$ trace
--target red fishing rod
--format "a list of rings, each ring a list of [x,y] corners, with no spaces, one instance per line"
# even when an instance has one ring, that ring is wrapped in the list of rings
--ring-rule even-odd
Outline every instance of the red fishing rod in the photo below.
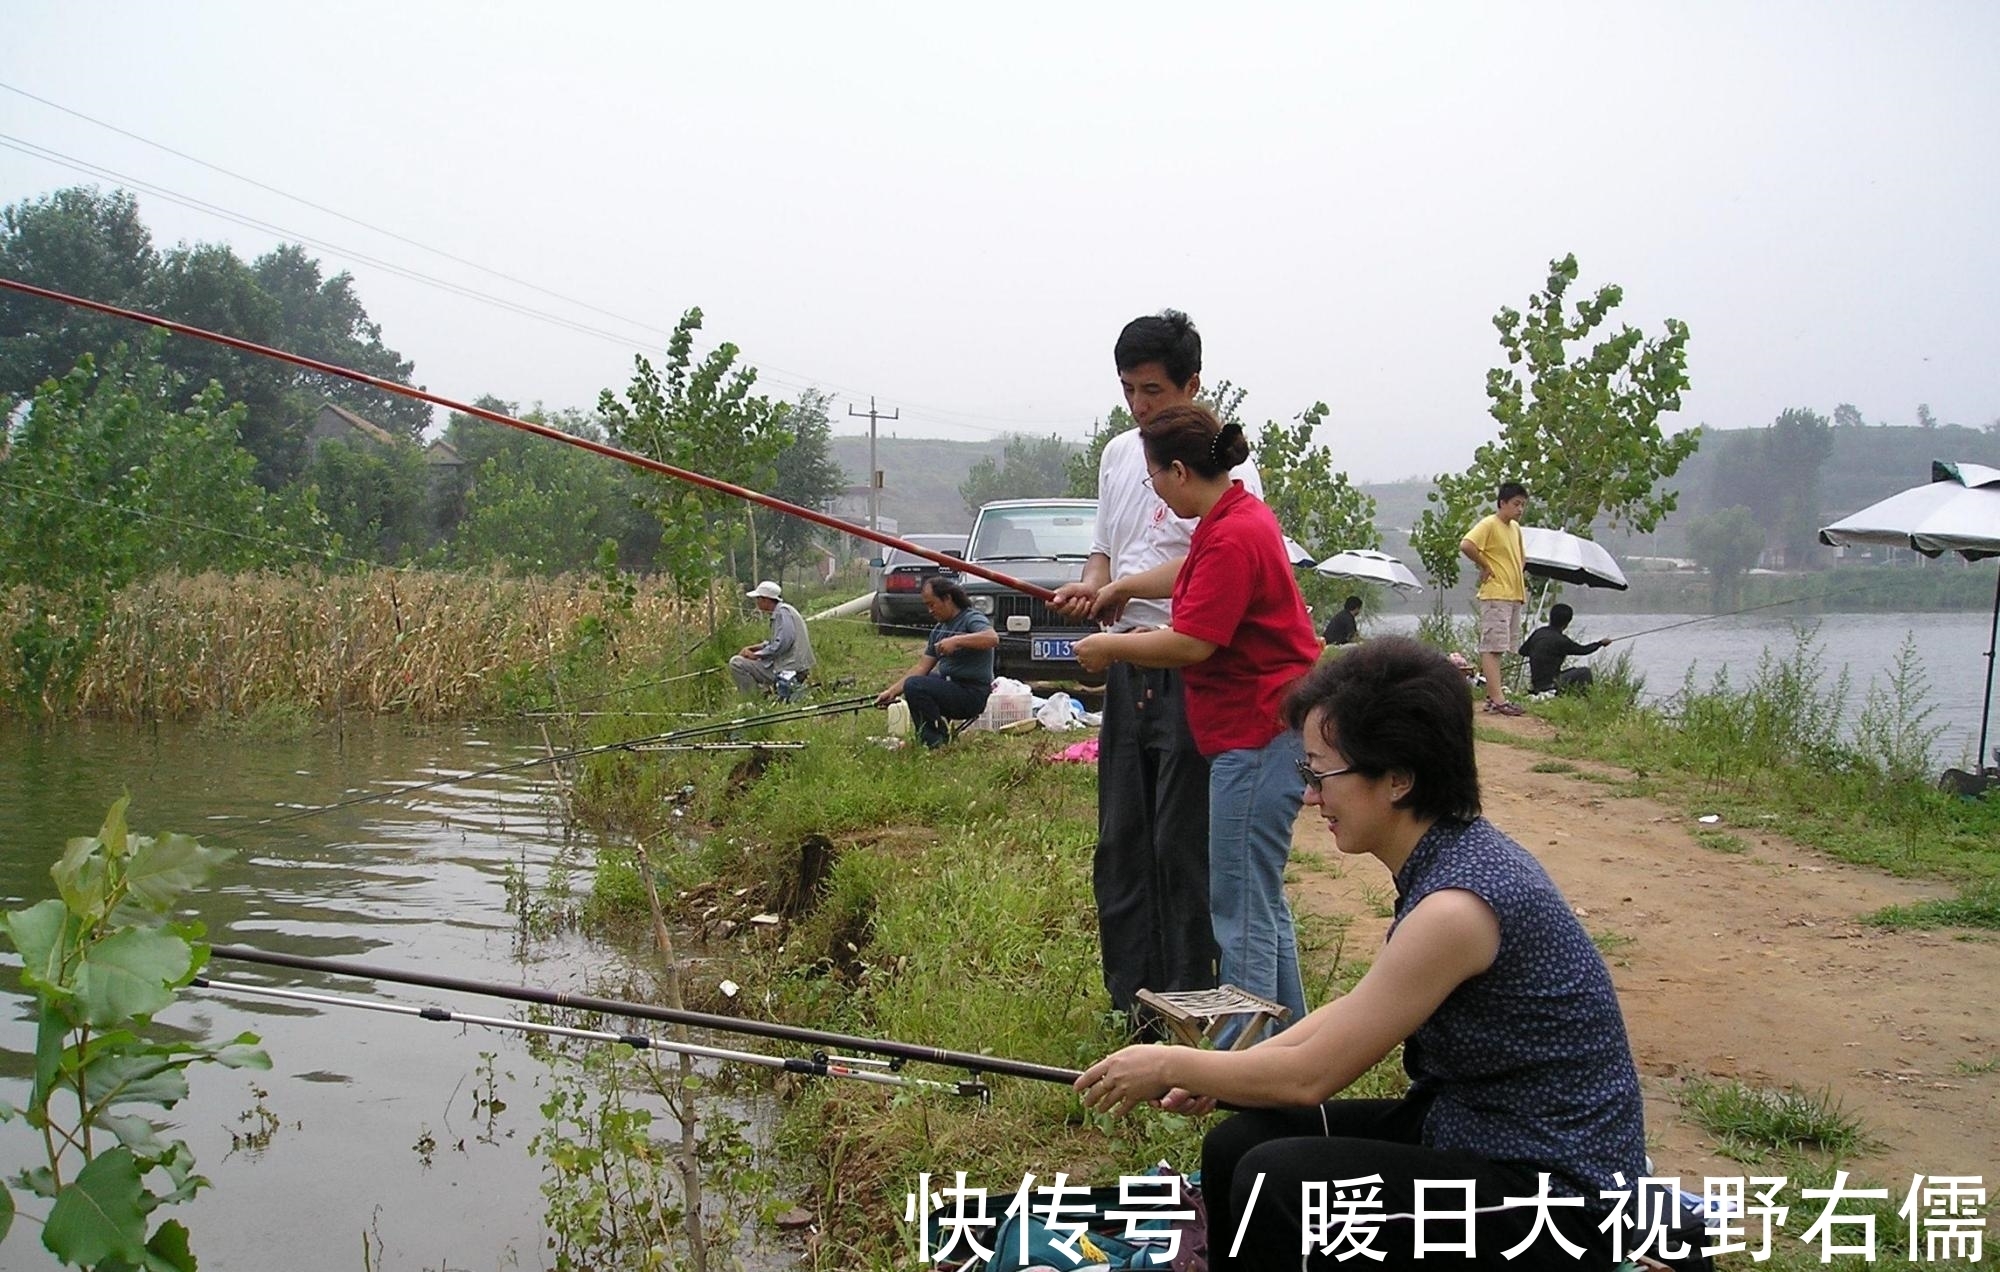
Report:
[[[363,384],[381,390],[446,408],[584,450],[753,503],[856,537],[916,555],[952,570],[973,574],[1048,603],[1054,601],[1054,591],[1025,581],[775,497],[611,446],[362,372],[172,320],[68,294],[0,276],[0,287],[54,302],[152,326]]]

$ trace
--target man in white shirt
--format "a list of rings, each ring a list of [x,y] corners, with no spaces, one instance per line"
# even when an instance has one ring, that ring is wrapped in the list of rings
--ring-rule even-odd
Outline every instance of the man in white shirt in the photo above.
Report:
[[[1208,821],[1209,763],[1196,750],[1185,720],[1180,672],[1118,663],[1109,667],[1099,753],[1099,835],[1093,870],[1104,979],[1114,1010],[1130,1015],[1137,989],[1168,992],[1214,987],[1218,954],[1209,919]],[[1188,550],[1195,522],[1176,518],[1151,488],[1141,440],[1136,427],[1108,441],[1100,457],[1098,503],[1092,549],[1081,580],[1057,589],[1057,607],[1073,619],[1091,615],[1107,582],[1152,574],[1153,586],[1139,586],[1118,613],[1101,614],[1119,630],[1169,626],[1171,582]],[[1200,393],[1201,339],[1187,315],[1171,309],[1127,324],[1113,350],[1126,405],[1138,424],[1166,407],[1193,402]],[[1232,472],[1255,495],[1263,492],[1253,461]]]
[[[803,676],[815,666],[815,659],[804,621],[798,610],[783,600],[780,584],[766,579],[744,595],[771,619],[771,634],[767,640],[743,647],[729,661],[729,670],[740,694],[747,697],[780,686],[785,676],[795,680]]]

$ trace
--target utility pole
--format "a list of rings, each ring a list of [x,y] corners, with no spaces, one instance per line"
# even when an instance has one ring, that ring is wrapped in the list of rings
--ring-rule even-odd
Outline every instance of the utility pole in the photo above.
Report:
[[[847,413],[854,418],[864,416],[870,420],[869,451],[870,482],[869,487],[869,529],[879,534],[879,493],[883,486],[882,473],[877,466],[876,451],[876,428],[878,419],[898,420],[900,416],[899,408],[891,413],[879,413],[876,408],[875,398],[871,395],[869,412],[857,412],[850,403]]]

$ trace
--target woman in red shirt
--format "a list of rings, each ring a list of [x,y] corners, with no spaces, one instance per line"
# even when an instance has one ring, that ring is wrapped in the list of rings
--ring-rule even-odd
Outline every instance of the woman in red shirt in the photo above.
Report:
[[[1114,661],[1183,669],[1188,724],[1198,750],[1210,759],[1210,916],[1220,952],[1220,980],[1290,1007],[1294,1021],[1306,1014],[1292,917],[1282,879],[1303,794],[1297,771],[1303,753],[1299,734],[1281,723],[1282,702],[1291,684],[1313,667],[1320,649],[1272,512],[1227,474],[1250,455],[1240,424],[1221,424],[1207,407],[1187,404],[1158,412],[1139,427],[1152,486],[1177,517],[1200,519],[1187,555],[1173,578],[1170,628],[1095,634],[1076,643],[1075,656],[1086,669],[1098,672]],[[1098,598],[1142,596],[1159,582],[1138,576],[1109,583]]]

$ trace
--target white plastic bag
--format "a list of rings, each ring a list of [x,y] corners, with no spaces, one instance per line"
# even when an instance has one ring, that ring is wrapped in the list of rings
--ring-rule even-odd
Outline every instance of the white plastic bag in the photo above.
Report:
[[[1081,718],[1083,713],[1080,705],[1066,693],[1058,691],[1045,700],[1038,702],[1035,711],[1036,720],[1046,729],[1053,731],[1065,731],[1082,727]]]

